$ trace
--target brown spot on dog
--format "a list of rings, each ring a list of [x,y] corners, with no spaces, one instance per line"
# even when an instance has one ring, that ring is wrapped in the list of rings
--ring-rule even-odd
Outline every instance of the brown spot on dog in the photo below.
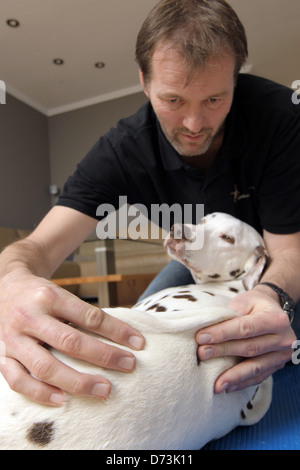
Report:
[[[215,294],[207,291],[203,291],[203,293],[210,294],[208,295],[215,296]]]
[[[240,275],[240,269],[235,269],[237,270],[234,270],[229,273],[231,275],[229,276],[235,277],[239,275]]]
[[[27,435],[27,439],[33,443],[38,445],[41,446],[45,446],[49,444],[53,438],[54,434],[54,422],[44,421],[40,422],[38,422],[34,423],[30,429],[28,431]]]
[[[157,305],[156,310],[156,312],[166,312],[167,310],[167,308],[163,306],[159,305]]]
[[[146,309],[146,311],[148,311],[156,308],[157,304],[155,304],[151,306]]]
[[[251,410],[252,408],[253,410],[253,406],[251,402],[249,401],[247,404],[247,409]]]
[[[182,295],[174,295],[173,298],[178,299],[185,299],[189,301],[194,302],[198,300],[193,296],[190,294],[184,294]]]
[[[162,306],[161,306],[157,303],[147,308],[147,311],[151,310],[155,310],[157,312],[163,312],[167,311],[166,307]]]
[[[241,415],[242,419],[246,419],[246,416],[243,410],[241,410]]]
[[[231,287],[230,286],[229,291],[236,293],[240,292],[239,291],[238,289]]]
[[[230,244],[232,244],[232,246],[235,242],[235,238],[231,236],[225,234],[221,234],[220,237],[222,239]]]
[[[235,271],[233,271],[229,274],[232,275],[236,279],[240,277],[245,274],[245,273],[244,269],[243,271],[241,271],[238,269]]]
[[[217,279],[221,277],[219,274],[212,274],[214,275],[209,275],[208,277],[213,279]]]

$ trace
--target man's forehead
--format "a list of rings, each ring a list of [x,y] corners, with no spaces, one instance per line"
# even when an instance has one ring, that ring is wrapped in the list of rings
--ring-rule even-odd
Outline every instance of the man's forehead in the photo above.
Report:
[[[150,82],[155,81],[166,92],[170,92],[178,90],[184,91],[188,86],[191,89],[203,89],[210,96],[210,92],[215,95],[216,93],[220,96],[228,94],[231,90],[234,79],[235,61],[233,57],[223,57],[212,59],[204,66],[192,69],[187,66],[183,59],[177,51],[170,49],[169,54],[166,50],[157,50],[153,57],[151,71]]]
[[[225,68],[235,70],[235,59],[232,53],[223,52],[219,55],[208,59],[204,64],[198,64],[194,65],[189,63],[173,45],[169,43],[160,43],[155,49],[152,56],[151,63],[152,75],[163,74],[170,72],[170,79],[172,78],[172,74],[175,74],[174,80],[180,78],[183,83],[190,84],[201,77],[206,72],[212,74],[215,72],[219,72]]]

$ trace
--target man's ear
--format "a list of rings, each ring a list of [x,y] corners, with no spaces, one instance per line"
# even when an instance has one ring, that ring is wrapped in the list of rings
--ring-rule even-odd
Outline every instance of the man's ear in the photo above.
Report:
[[[140,68],[139,70],[139,77],[141,85],[146,96],[149,98],[149,94],[146,87],[143,73]]]

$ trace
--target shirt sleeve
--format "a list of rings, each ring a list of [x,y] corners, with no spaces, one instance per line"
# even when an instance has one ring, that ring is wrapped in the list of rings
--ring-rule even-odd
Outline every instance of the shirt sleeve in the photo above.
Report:
[[[97,216],[97,209],[100,204],[111,204],[115,209],[119,209],[119,194],[126,195],[127,189],[126,179],[118,158],[107,136],[103,136],[98,141],[78,165],[74,173],[69,177],[64,185],[62,193],[57,201],[57,205],[59,205],[72,208],[98,220],[104,217]]]

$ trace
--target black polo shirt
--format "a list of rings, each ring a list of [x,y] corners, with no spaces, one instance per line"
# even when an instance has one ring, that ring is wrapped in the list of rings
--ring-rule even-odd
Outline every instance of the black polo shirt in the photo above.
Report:
[[[151,204],[181,204],[204,204],[205,214],[217,211],[229,213],[249,223],[261,232],[263,228],[278,235],[300,231],[300,106],[292,102],[292,90],[263,78],[241,74],[238,79],[231,110],[226,119],[225,134],[221,149],[207,174],[189,166],[169,143],[162,132],[150,103],[146,104],[134,115],[121,121],[98,141],[77,167],[76,171],[67,181],[57,204],[73,208],[95,218],[98,205],[106,203],[119,207],[119,196],[126,196],[129,204],[143,204],[151,215]]]

